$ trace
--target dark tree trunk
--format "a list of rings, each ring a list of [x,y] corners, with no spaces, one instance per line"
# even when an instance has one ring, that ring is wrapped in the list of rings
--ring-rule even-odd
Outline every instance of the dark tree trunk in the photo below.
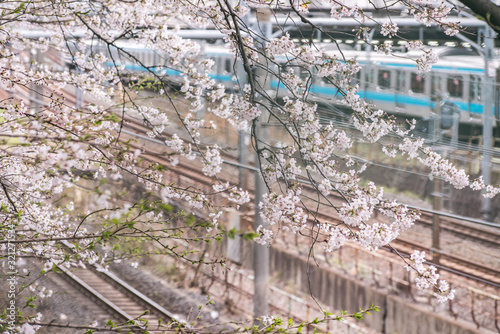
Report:
[[[460,0],[463,4],[469,8],[475,13],[483,18],[496,32],[500,34],[500,6],[495,5],[492,1],[488,0]]]

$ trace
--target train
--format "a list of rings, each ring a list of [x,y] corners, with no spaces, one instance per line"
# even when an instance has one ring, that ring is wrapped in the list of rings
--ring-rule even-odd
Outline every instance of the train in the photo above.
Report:
[[[461,127],[475,128],[479,130],[484,109],[483,102],[482,85],[485,69],[483,57],[470,50],[462,48],[434,48],[440,60],[432,66],[432,71],[425,73],[418,73],[415,59],[419,58],[417,52],[400,53],[392,56],[359,50],[340,45],[345,59],[355,58],[362,69],[351,79],[351,83],[359,86],[359,95],[387,113],[406,118],[427,119],[435,117],[443,104],[451,105],[454,113],[458,114]],[[180,72],[165,66],[165,59],[152,50],[145,47],[124,43],[121,47],[140,61],[141,65],[134,63],[120,63],[129,71],[145,71],[147,67],[153,66],[157,74],[168,77],[174,82],[180,83]],[[235,58],[224,45],[214,45],[206,43],[203,48],[203,58],[214,60],[215,64],[209,73],[210,77],[225,85],[229,89],[235,85],[234,76]],[[315,69],[300,72],[300,76],[310,81],[309,99],[320,104],[324,103],[345,109],[339,90],[328,80],[315,75]],[[279,92],[278,97],[282,97],[287,94],[282,83],[276,77],[271,80],[271,89]],[[339,54],[338,50],[330,45],[331,51],[322,51],[328,54]],[[499,120],[498,102],[492,111]],[[276,59],[276,63],[286,63],[285,57]],[[115,65],[107,62],[108,67]],[[494,92],[498,91],[496,86]]]

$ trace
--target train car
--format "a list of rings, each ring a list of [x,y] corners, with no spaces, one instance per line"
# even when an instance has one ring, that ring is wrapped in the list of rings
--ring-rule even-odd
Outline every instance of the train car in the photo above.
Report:
[[[361,66],[361,70],[352,82],[359,85],[359,95],[389,113],[410,117],[425,118],[437,111],[437,103],[452,103],[460,114],[460,121],[465,123],[470,122],[479,122],[483,109],[483,103],[481,95],[481,82],[484,75],[484,62],[482,58],[472,52],[461,49],[444,49],[438,50],[439,61],[432,66],[432,71],[425,73],[418,73],[415,61],[419,54],[415,53],[403,53],[392,56],[379,55],[373,52],[369,57],[366,52],[350,51],[343,52],[346,58],[355,58]],[[336,88],[322,80],[316,80],[312,90],[316,94],[325,98],[331,97]]]
[[[389,56],[355,50],[342,50],[346,59],[355,58],[362,68],[351,81],[359,86],[359,95],[388,113],[404,117],[426,118],[436,113],[438,104],[453,104],[460,115],[460,123],[480,124],[483,111],[483,101],[481,87],[484,74],[484,61],[482,57],[468,50],[455,48],[435,48],[440,60],[432,66],[432,71],[425,73],[418,73],[415,61],[422,53],[402,53]],[[143,46],[124,43],[121,47],[139,61],[142,65],[133,62],[130,56],[128,61],[122,57],[119,63],[129,71],[154,72],[162,76],[168,76],[170,82],[181,83],[180,73],[170,66],[166,58]],[[236,63],[233,55],[222,45],[206,44],[203,48],[203,57],[214,60],[215,64],[209,73],[210,77],[223,84],[230,89],[236,84],[234,76]],[[343,105],[341,95],[331,80],[318,77],[314,68],[298,72],[302,79],[310,82],[310,97],[313,102]],[[271,88],[276,90],[278,99],[288,93],[275,76],[271,81]],[[295,67],[283,57],[276,59],[276,63]],[[339,54],[338,51],[323,51],[328,54]],[[281,69],[271,69],[276,72]]]

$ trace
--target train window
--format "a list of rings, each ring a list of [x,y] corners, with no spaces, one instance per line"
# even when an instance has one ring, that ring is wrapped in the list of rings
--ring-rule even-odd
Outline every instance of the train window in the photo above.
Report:
[[[407,73],[403,71],[399,71],[398,69],[396,76],[396,88],[400,91],[406,91],[406,75]]]
[[[469,84],[470,89],[470,93],[469,97],[471,101],[481,101],[481,78],[477,76],[472,75],[470,78],[470,86]]]
[[[233,63],[231,59],[225,59],[225,69],[226,73],[231,73],[233,69]]]
[[[378,73],[378,86],[381,88],[386,88],[384,89],[390,88],[391,82],[391,71],[389,70],[379,70]]]
[[[415,93],[424,93],[425,85],[425,78],[419,74],[413,73],[411,75],[411,91]]]
[[[457,97],[461,98],[463,95],[463,79],[460,77],[449,77],[447,81],[447,89],[450,96],[451,97]]]

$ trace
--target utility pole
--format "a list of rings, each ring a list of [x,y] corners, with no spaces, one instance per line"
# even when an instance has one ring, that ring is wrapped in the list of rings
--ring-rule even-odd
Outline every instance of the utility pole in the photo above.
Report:
[[[83,91],[79,86],[76,86],[75,89],[75,107],[77,110],[81,110],[82,109],[84,104]],[[81,72],[81,71],[77,64],[77,66],[75,72],[78,76]]]
[[[269,249],[267,245],[254,244],[254,320],[268,314],[268,291],[269,269]],[[272,26],[270,21],[271,13],[270,8],[259,8],[257,11],[257,26],[255,30],[260,32],[264,37],[258,41],[263,53],[266,42],[272,36]],[[263,196],[266,191],[266,185],[260,173],[256,171],[255,176],[255,199],[254,228],[257,229],[261,224],[263,228],[268,228],[267,223],[265,223],[260,215],[259,208],[259,203],[263,200]],[[255,120],[254,132],[256,145],[260,141],[264,142],[268,137],[268,130],[263,125],[263,120],[267,120],[269,116],[267,110],[262,110],[262,114]],[[265,90],[269,83],[268,73],[265,69],[259,68],[255,74],[256,78],[255,82],[260,90]],[[261,164],[258,150],[255,155],[255,166],[258,168]],[[264,65],[266,60],[261,56]]]
[[[40,112],[43,106],[43,102],[44,98],[43,93],[44,90],[42,84],[30,83],[30,90],[29,94],[30,100],[30,110],[35,113]],[[34,70],[38,70],[43,60],[43,55],[41,51],[34,48],[30,52],[32,61],[36,62],[33,68]],[[33,62],[32,65],[33,67]]]
[[[434,212],[433,217],[433,222],[432,245],[432,254],[433,264],[439,264],[440,256],[440,216]],[[440,211],[441,209],[442,194],[441,193],[441,181],[438,177],[434,177],[434,191],[433,195],[434,199],[433,208],[434,211]]]
[[[205,120],[206,102],[205,91],[202,91],[201,95],[199,98],[200,104],[199,108],[196,112],[195,115],[196,120]],[[199,42],[200,48],[200,54],[204,54],[205,52],[205,44],[204,40]]]
[[[485,71],[482,86],[484,103],[483,120],[483,141],[482,174],[484,182],[488,186],[491,182],[491,170],[490,172],[491,164],[492,136],[494,91],[495,77],[496,73],[490,68],[491,62],[494,56],[494,39],[496,35],[492,29],[487,25],[484,30],[484,55]],[[491,214],[491,199],[482,197],[483,200],[481,210],[484,220],[490,221],[492,219]]]
[[[248,153],[249,138],[249,134],[247,130],[238,130],[238,161],[240,165],[247,165]],[[248,76],[244,69],[242,61],[237,59],[235,64],[239,87],[242,92],[244,86],[248,81]],[[239,174],[238,175],[239,187],[245,190],[246,186],[246,173],[245,168],[239,166],[238,170]]]
[[[432,258],[434,264],[439,264],[440,256],[439,252],[440,248],[440,216],[436,212],[433,216],[432,249]],[[435,143],[439,143],[441,136],[441,95],[439,90],[436,95],[435,110],[436,115],[434,124],[435,125],[433,138],[434,136]],[[436,176],[434,179],[433,206],[433,211],[441,211],[442,198],[441,179]],[[438,152],[438,146],[434,149]]]

